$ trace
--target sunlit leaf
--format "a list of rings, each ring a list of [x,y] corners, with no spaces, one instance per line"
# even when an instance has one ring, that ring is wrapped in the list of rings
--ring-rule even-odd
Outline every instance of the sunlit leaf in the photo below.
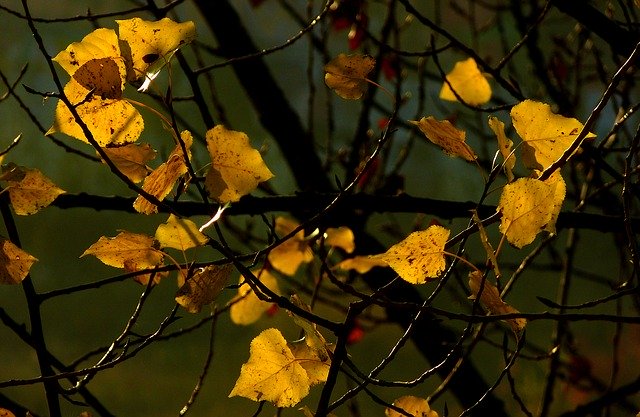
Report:
[[[302,340],[292,342],[287,344],[292,353],[306,372],[310,386],[326,382],[328,375],[331,362],[329,355],[325,354],[321,357],[318,354],[318,350],[314,349]]]
[[[367,77],[375,65],[375,59],[370,56],[364,55],[350,55],[340,54],[325,65],[324,69],[325,73],[325,82],[327,86],[335,91],[337,95],[345,99],[354,100],[360,99],[367,90]]]
[[[444,270],[446,266],[444,247],[450,234],[449,230],[441,226],[433,225],[425,230],[413,232],[405,239],[389,248],[385,253],[371,256],[375,259],[384,261],[403,279],[414,284],[426,283],[430,279],[436,279]]]
[[[393,405],[402,409],[411,415],[417,417],[438,417],[438,413],[431,409],[426,399],[413,396],[404,396],[397,399],[393,402]],[[404,415],[390,408],[386,408],[385,412],[385,416],[390,417],[404,417]]]
[[[300,230],[291,238],[283,242],[271,251],[268,256],[269,263],[277,270],[287,275],[291,276],[295,274],[300,265],[313,261],[313,253],[304,236],[304,231]],[[275,221],[275,230],[279,237],[285,237],[300,225],[292,219],[281,217],[277,217]]]
[[[26,278],[32,265],[37,261],[37,259],[17,246],[7,239],[0,238],[0,284],[19,284]]]
[[[409,121],[413,124],[416,125],[425,136],[433,143],[440,147],[450,156],[457,156],[471,162],[476,160],[477,156],[470,146],[465,142],[466,136],[465,132],[456,128],[447,120],[439,121],[431,116],[422,118],[418,121]]]
[[[148,144],[129,144],[124,146],[104,149],[110,160],[115,164],[117,168],[131,180],[136,183],[141,182],[152,170],[145,164],[156,157],[156,151]]]
[[[336,228],[328,228],[325,232],[326,235],[324,243],[332,247],[337,247],[342,249],[348,253],[352,253],[355,249],[355,237],[352,230],[350,228],[343,226]]]
[[[374,267],[384,267],[389,266],[387,262],[381,259],[373,257],[365,256],[355,256],[355,257],[346,259],[338,263],[335,267],[345,270],[354,270],[360,274],[365,274]]]
[[[2,176],[0,176],[0,180],[8,182],[5,188],[8,191],[12,207],[17,215],[28,215],[33,214],[52,203],[57,197],[66,192],[58,187],[38,170],[29,168],[19,167],[14,164],[10,164],[2,168]]]
[[[327,342],[318,330],[316,325],[308,320],[291,312],[288,313],[293,317],[295,323],[303,329],[304,333],[304,342],[312,352],[314,357],[325,363],[330,358],[327,349]],[[303,310],[311,312],[310,306],[303,302],[297,294],[293,294],[290,299],[294,305]],[[297,353],[295,356],[298,357]]]
[[[512,307],[501,299],[499,291],[492,283],[485,279],[483,283],[483,274],[479,271],[474,271],[469,274],[469,285],[471,292],[470,299],[476,299],[482,286],[482,293],[480,293],[480,302],[492,315],[515,314],[520,312]],[[525,328],[527,321],[523,318],[505,320],[514,333],[518,334]]]
[[[204,245],[208,242],[209,238],[199,231],[197,225],[192,221],[188,219],[183,219],[171,214],[166,223],[159,225],[155,233],[155,237],[162,248],[168,247],[184,251],[191,248]]]
[[[282,334],[275,328],[265,330],[252,340],[250,347],[250,356],[248,362],[242,365],[240,375],[228,397],[241,396],[256,401],[261,401],[265,400],[273,403],[277,407],[290,407],[296,405],[309,393],[310,384],[308,374],[293,354]]]
[[[487,102],[491,99],[492,92],[486,76],[480,71],[475,60],[472,57],[456,63],[453,70],[445,76],[449,83],[444,82],[439,95],[441,99],[451,101],[458,101],[458,99],[452,90],[466,103],[474,106],[483,104]]]
[[[192,276],[182,285],[176,294],[175,299],[185,310],[191,313],[197,313],[201,311],[202,307],[209,304],[215,300],[224,288],[231,274],[233,267],[230,263],[222,266],[212,265],[196,270]]]
[[[207,146],[211,159],[211,167],[205,179],[205,186],[212,197],[222,203],[238,201],[241,197],[248,194],[256,188],[259,183],[269,180],[273,175],[264,162],[259,152],[250,145],[248,136],[242,132],[230,130],[221,125],[217,125],[206,133]]]
[[[240,285],[238,288],[238,293],[231,302],[230,313],[230,317],[233,323],[240,325],[248,325],[257,321],[272,305],[272,303],[260,300],[249,284],[245,283],[245,280],[241,275],[240,280]],[[266,270],[262,269],[257,271],[253,271],[255,276],[268,288],[276,294],[280,294],[277,278]]]
[[[11,411],[3,408],[0,408],[0,417],[17,417]]]
[[[126,231],[122,231],[115,237],[110,238],[104,236],[100,237],[98,241],[89,247],[81,256],[91,255],[95,256],[105,264],[119,268],[125,268],[125,264],[134,265],[138,269],[142,269],[154,267],[158,265],[162,262],[164,255],[158,248],[159,244],[154,238],[143,234],[138,234]]]
[[[526,166],[532,169],[544,170],[561,157],[564,153],[576,139],[583,126],[578,120],[554,114],[548,104],[529,100],[525,100],[512,108],[511,113],[512,123],[518,134],[523,140],[523,161]],[[595,138],[594,134],[588,133],[585,138]]]
[[[490,116],[488,122],[489,126],[496,136],[500,153],[504,161],[503,168],[507,176],[508,182],[513,181],[514,177],[513,170],[515,167],[516,159],[515,155],[512,151],[513,143],[505,134],[505,127],[504,123],[494,116]]]

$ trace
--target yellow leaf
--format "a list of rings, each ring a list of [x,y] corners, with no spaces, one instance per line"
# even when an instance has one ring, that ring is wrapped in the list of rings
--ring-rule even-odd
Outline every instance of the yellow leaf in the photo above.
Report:
[[[375,66],[375,59],[370,56],[364,55],[350,55],[340,54],[325,65],[324,69],[325,73],[325,82],[327,86],[335,91],[337,95],[345,99],[354,100],[361,99],[367,88],[367,76]]]
[[[166,18],[153,22],[137,18],[124,20],[115,20],[119,27],[119,37],[123,44],[123,56],[127,58],[129,70],[127,77],[129,81],[138,79],[157,68],[161,68],[171,57],[177,49],[195,39],[196,35],[195,24],[190,21],[182,23],[178,23]]]
[[[201,311],[202,307],[209,304],[215,300],[224,288],[231,274],[233,267],[230,263],[222,266],[212,265],[197,270],[180,288],[176,294],[175,299],[184,309],[190,313],[197,313]]]
[[[558,177],[552,177],[545,182],[532,178],[521,178],[505,186],[498,205],[498,211],[502,213],[500,232],[504,234],[509,242],[517,248],[521,248],[531,243],[541,230],[555,231],[555,223],[564,199],[564,182],[558,173]]]
[[[453,70],[445,76],[449,83],[444,82],[440,92],[440,98],[444,100],[453,101],[458,101],[458,99],[452,90],[466,103],[473,106],[484,104],[491,99],[492,91],[485,75],[481,73],[474,59],[469,57],[468,59],[456,63]]]
[[[504,123],[494,116],[490,116],[488,122],[489,126],[496,136],[499,149],[504,161],[503,168],[507,176],[508,182],[512,182],[514,178],[513,171],[516,161],[515,155],[512,151],[513,142],[506,136],[504,128],[505,127]]]
[[[123,146],[112,148],[104,148],[104,151],[119,170],[135,183],[140,183],[152,170],[145,164],[156,157],[156,151],[148,144],[129,144]]]
[[[290,407],[295,405],[308,395],[310,386],[309,378],[305,370],[294,356],[281,333],[275,328],[266,329],[252,341],[250,347],[250,356],[248,362],[242,365],[240,376],[228,397],[241,396],[256,401],[270,401],[277,407]]]
[[[518,134],[523,140],[523,162],[528,168],[541,170],[545,169],[558,159],[567,150],[577,137],[583,126],[578,120],[554,114],[548,104],[529,100],[525,100],[512,108],[511,113],[512,123]],[[594,134],[588,133],[585,138],[595,138]]]
[[[240,276],[240,285],[238,288],[238,293],[231,302],[230,313],[230,317],[233,323],[240,325],[248,325],[255,322],[270,308],[272,304],[268,302],[260,300],[249,285],[244,282],[244,278]],[[262,269],[258,271],[254,271],[255,276],[267,287],[276,294],[280,294],[277,278],[266,270]]]
[[[393,405],[402,409],[411,415],[417,417],[438,417],[438,413],[431,409],[426,399],[413,396],[403,396],[394,401]],[[403,417],[404,415],[390,408],[386,408],[385,413],[386,417]]]
[[[469,285],[471,292],[470,299],[476,299],[482,284],[482,293],[480,293],[480,301],[485,308],[492,314],[496,315],[511,314],[519,313],[519,311],[512,307],[501,299],[498,289],[492,283],[485,279],[483,284],[483,274],[479,271],[474,271],[469,274]],[[527,322],[525,318],[507,319],[506,321],[514,333],[519,334],[525,327]]]
[[[172,213],[166,223],[159,225],[156,231],[155,236],[162,248],[168,247],[184,251],[191,248],[204,245],[208,242],[209,238],[199,231],[195,223],[191,220],[178,218]]]
[[[384,267],[388,266],[388,263],[378,258],[374,258],[367,256],[355,256],[355,257],[343,260],[336,265],[336,267],[345,270],[354,270],[360,274],[365,274],[374,267]]]
[[[136,274],[133,278],[133,280],[144,286],[148,285],[150,280],[153,280],[152,284],[155,285],[159,284],[162,279],[168,275],[168,271],[154,271],[148,273],[140,274]],[[124,262],[124,273],[131,273],[140,271],[147,268],[145,266],[141,266],[136,263],[136,260],[128,260]]]
[[[172,190],[176,181],[183,175],[187,173],[187,168],[181,146],[177,145],[166,161],[159,166],[149,175],[145,179],[141,188],[162,201]],[[142,196],[138,196],[134,202],[133,208],[140,213],[145,214],[153,214],[158,212],[157,207]],[[190,148],[193,142],[191,133],[184,130],[181,134],[181,138],[185,144],[188,153],[187,158],[190,158]]]
[[[314,413],[310,410],[308,406],[304,406],[298,410],[302,411],[305,417],[314,417]],[[328,412],[327,417],[338,417],[333,413],[329,413]]]
[[[136,269],[142,269],[154,267],[158,265],[162,262],[164,255],[158,248],[158,244],[156,240],[149,236],[125,231],[121,231],[116,237],[110,238],[102,236],[99,240],[88,248],[81,256],[90,255],[94,255],[105,264],[119,268],[125,268],[126,265],[135,265]]]
[[[28,274],[31,267],[37,260],[37,259],[17,246],[7,239],[0,238],[0,284],[19,284]]]
[[[353,233],[351,229],[347,227],[344,226],[336,228],[327,228],[325,235],[325,243],[332,247],[337,247],[342,249],[348,253],[352,253],[355,249],[355,238]]]
[[[17,417],[11,411],[3,408],[0,408],[0,417]]]
[[[2,168],[3,173],[0,179],[6,181],[11,204],[16,214],[21,215],[28,215],[33,214],[52,203],[59,195],[66,192],[58,187],[38,170],[34,169],[19,167],[14,164],[10,164]]]
[[[439,121],[431,116],[422,118],[418,121],[411,121],[409,122],[417,126],[420,130],[430,141],[443,149],[448,155],[461,157],[467,161],[472,162],[476,160],[477,156],[470,146],[465,141],[466,133],[456,128],[447,120]]]
[[[290,347],[292,353],[306,372],[308,377],[310,386],[326,382],[328,375],[331,362],[330,357],[326,354],[322,357],[318,356],[318,352],[303,341],[296,341],[288,344],[289,349]]]
[[[403,279],[414,284],[421,284],[426,282],[430,279],[436,279],[444,270],[446,266],[444,251],[444,247],[450,234],[449,230],[441,226],[434,225],[425,230],[413,232],[407,238],[391,247],[385,253],[371,256],[375,259],[384,261]]]
[[[259,152],[251,147],[248,137],[245,133],[226,129],[223,125],[218,125],[206,133],[207,146],[212,162],[211,167],[205,179],[205,186],[210,195],[221,203],[235,202],[255,189],[259,183],[269,180],[273,175],[264,162]]]
[[[329,358],[326,341],[322,335],[317,329],[316,325],[308,320],[293,313],[289,312],[289,315],[293,317],[295,323],[303,329],[305,335],[304,338],[304,343],[312,352],[314,357],[318,358],[321,362],[326,362]],[[293,304],[305,311],[312,312],[309,306],[301,300],[297,294],[293,294],[290,298]],[[294,351],[294,356],[299,357],[295,353]]]
[[[300,265],[313,261],[313,253],[304,237],[304,232],[301,230],[292,237],[274,248],[268,255],[268,259],[270,263],[274,268],[283,273],[290,276],[294,275]],[[300,225],[293,220],[282,217],[277,217],[275,223],[275,230],[278,236],[282,237],[290,233]]]

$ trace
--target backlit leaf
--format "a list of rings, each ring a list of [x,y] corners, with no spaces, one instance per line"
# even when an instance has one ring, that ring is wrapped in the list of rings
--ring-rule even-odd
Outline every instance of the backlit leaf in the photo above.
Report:
[[[0,284],[19,284],[26,278],[32,265],[37,261],[37,259],[17,246],[7,239],[0,238]]]
[[[0,417],[17,417],[11,411],[3,408],[0,408]]]
[[[268,258],[269,262],[274,268],[283,273],[290,276],[295,274],[300,265],[313,261],[313,253],[304,236],[304,231],[301,230],[292,237],[279,245],[269,252]],[[278,236],[282,237],[290,233],[300,225],[292,219],[281,217],[277,217],[275,221],[275,230]]]
[[[456,128],[447,120],[439,121],[431,116],[422,118],[418,121],[411,121],[409,122],[417,126],[420,130],[430,141],[443,149],[449,156],[458,156],[470,162],[476,161],[477,156],[470,146],[465,141],[466,133]]]
[[[479,69],[476,62],[472,57],[456,63],[453,70],[445,76],[449,83],[444,82],[440,92],[440,98],[444,100],[453,101],[458,101],[458,99],[452,90],[466,103],[474,106],[483,104],[487,102],[491,99],[492,91],[485,75]]]
[[[512,152],[513,142],[506,136],[504,128],[505,127],[504,123],[494,116],[490,116],[488,122],[489,126],[496,136],[498,144],[498,147],[504,161],[503,168],[507,176],[508,182],[510,182],[514,180],[513,169],[515,168],[516,158],[514,153]]]
[[[375,65],[375,59],[370,56],[364,55],[350,55],[340,54],[325,65],[324,69],[325,73],[325,82],[327,86],[335,91],[337,95],[344,99],[355,100],[360,99],[367,90],[367,77]]]
[[[576,139],[583,126],[578,120],[554,114],[548,104],[529,100],[525,100],[512,108],[511,113],[512,123],[518,134],[523,140],[523,164],[532,169],[544,170],[561,157],[564,153]],[[594,134],[588,133],[585,138],[595,138]]]
[[[119,268],[125,268],[125,264],[134,265],[138,269],[144,269],[154,267],[158,265],[162,262],[164,255],[158,248],[158,242],[152,237],[142,234],[138,234],[126,231],[122,231],[115,237],[110,238],[102,236],[99,240],[88,248],[81,256],[91,255],[95,256],[105,264]]]
[[[209,304],[215,300],[224,288],[231,274],[233,267],[230,263],[222,266],[212,265],[196,270],[193,275],[182,285],[176,294],[175,299],[185,310],[191,313],[197,313],[201,311],[202,307]]]
[[[311,347],[303,340],[287,343],[292,353],[306,372],[307,374],[310,386],[326,382],[328,375],[331,362],[329,355],[325,354],[321,358],[318,354],[319,351]]]
[[[326,362],[329,358],[326,341],[322,335],[317,329],[317,325],[306,319],[291,312],[288,313],[293,317],[295,323],[303,329],[304,333],[304,343],[312,352],[313,356],[323,362]],[[311,312],[311,310],[309,306],[301,300],[297,294],[293,294],[290,299],[294,305],[303,310]],[[300,355],[294,354],[297,358]]]
[[[156,157],[156,151],[148,144],[127,144],[129,145],[111,148],[103,148],[110,159],[122,173],[135,183],[141,182],[152,170],[145,164]]]
[[[250,145],[248,137],[245,133],[226,129],[223,125],[217,125],[206,133],[207,147],[212,161],[211,166],[205,180],[205,186],[210,195],[221,203],[235,202],[255,189],[259,183],[269,180],[273,175],[264,162],[259,152]]]
[[[444,248],[450,233],[449,229],[434,224],[425,230],[413,232],[405,239],[389,248],[384,254],[372,255],[372,258],[384,261],[403,279],[414,284],[426,283],[430,279],[436,279],[444,270],[446,266]]]
[[[242,365],[240,375],[228,397],[241,396],[256,401],[261,401],[265,400],[273,403],[277,407],[290,407],[296,405],[309,393],[310,384],[308,374],[293,354],[282,334],[275,328],[265,330],[252,340],[250,347],[250,356],[248,362]]]
[[[338,263],[335,267],[345,270],[354,270],[360,274],[365,274],[374,267],[384,267],[389,266],[387,262],[383,260],[378,258],[374,258],[367,256],[355,256],[355,257],[346,259]]]
[[[355,249],[355,238],[353,232],[350,228],[342,226],[337,228],[328,228],[325,232],[325,244],[326,244],[332,247],[337,247],[342,249],[348,253],[352,253]]]
[[[202,233],[198,229],[195,223],[188,219],[183,219],[171,214],[166,223],[159,225],[155,233],[155,237],[162,248],[168,247],[184,251],[188,249],[206,244],[209,239]]]
[[[10,164],[2,168],[3,173],[0,179],[7,182],[6,190],[8,191],[12,207],[17,215],[28,215],[33,214],[52,203],[59,195],[66,192],[58,187],[45,176],[39,170],[35,169],[19,167],[14,164]]]
[[[483,284],[483,274],[479,271],[474,271],[469,274],[469,285],[471,292],[470,299],[476,299],[482,285],[482,293],[480,293],[480,302],[492,315],[515,314],[520,312],[512,307],[501,299],[498,289],[492,283],[485,279]],[[507,319],[507,324],[511,327],[512,331],[517,334],[521,332],[525,327],[527,322],[525,318]]]
[[[257,321],[272,305],[272,303],[260,300],[250,286],[244,279],[241,275],[237,296],[234,297],[230,308],[230,317],[233,323],[240,325],[248,325]],[[264,269],[258,271],[254,271],[255,276],[267,287],[276,294],[281,294],[276,277]]]
[[[411,415],[417,417],[438,417],[438,413],[431,409],[426,399],[413,396],[404,396],[397,399],[393,402],[393,405],[402,409]],[[385,412],[385,416],[390,417],[404,417],[404,415],[390,408],[386,408]]]

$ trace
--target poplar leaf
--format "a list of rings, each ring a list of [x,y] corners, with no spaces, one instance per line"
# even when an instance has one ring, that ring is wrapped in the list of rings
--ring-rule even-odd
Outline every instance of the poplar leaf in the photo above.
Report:
[[[155,237],[162,248],[168,247],[184,251],[193,247],[202,246],[208,242],[209,238],[199,231],[197,225],[192,221],[188,219],[183,219],[179,218],[172,213],[166,223],[159,225],[155,233]]]
[[[505,127],[504,123],[494,116],[490,116],[488,122],[489,126],[496,136],[499,150],[504,160],[503,168],[507,176],[508,182],[512,182],[514,178],[513,170],[515,167],[516,159],[515,155],[512,151],[513,143],[505,134]]]
[[[384,261],[403,279],[414,284],[421,284],[426,282],[430,279],[436,279],[444,270],[446,266],[444,248],[450,233],[449,229],[434,224],[425,230],[413,232],[405,239],[389,248],[384,254],[372,255],[372,258]]]
[[[238,288],[238,294],[231,300],[230,317],[233,323],[240,325],[249,325],[257,321],[272,305],[272,303],[260,300],[253,290],[250,285],[246,283],[244,278],[240,276],[240,285]],[[254,275],[267,287],[276,294],[280,294],[277,278],[264,268],[257,271],[253,271]]]
[[[228,397],[241,396],[256,401],[261,401],[265,400],[273,403],[277,407],[290,407],[295,405],[308,395],[310,386],[309,378],[305,370],[293,354],[282,334],[277,329],[271,328],[265,330],[252,340],[250,347],[250,356],[248,361],[242,365],[240,375]]]
[[[438,413],[431,409],[426,399],[413,396],[402,396],[394,401],[393,405],[402,409],[410,415],[418,417],[438,417]],[[403,415],[397,411],[390,408],[385,408],[385,416],[390,417],[403,417]]]
[[[303,329],[305,335],[303,340],[305,344],[312,352],[314,357],[325,363],[329,358],[326,341],[322,335],[317,329],[316,325],[308,320],[293,313],[289,312],[296,324]],[[305,311],[312,312],[309,306],[301,300],[297,294],[293,294],[290,299],[294,305]]]
[[[467,161],[472,162],[476,160],[477,156],[470,146],[465,142],[467,133],[456,128],[447,120],[439,121],[431,116],[422,118],[418,121],[408,121],[417,126],[420,130],[427,138],[431,142],[443,149],[446,154],[463,158]]]
[[[294,236],[277,246],[269,252],[268,259],[271,266],[286,275],[293,276],[301,264],[312,262],[313,258],[313,253],[304,236],[304,231],[300,230]],[[277,217],[275,221],[275,230],[278,236],[282,237],[290,233],[300,225],[293,220],[283,217]]]
[[[138,234],[126,231],[122,231],[116,236],[111,238],[103,236],[95,243],[90,246],[81,256],[91,255],[95,256],[106,265],[112,266],[118,268],[130,268],[133,264],[137,270],[155,267],[162,262],[164,255],[158,248],[158,242],[152,237],[142,234]]]
[[[58,187],[42,173],[36,169],[20,167],[12,163],[2,168],[3,173],[0,179],[7,182],[6,190],[8,191],[12,207],[17,215],[29,215],[35,213],[51,204],[58,196],[66,192]]]
[[[355,249],[355,237],[352,230],[350,228],[343,226],[336,228],[327,228],[325,232],[325,244],[326,244],[332,247],[337,247],[342,249],[348,253],[352,253]]]
[[[451,72],[446,75],[446,79],[450,83],[444,82],[439,95],[441,99],[449,101],[458,101],[458,99],[452,90],[466,103],[473,106],[484,104],[491,99],[492,92],[486,76],[480,71],[475,60],[471,57],[465,60],[457,62]]]
[[[26,278],[32,265],[37,261],[37,259],[14,244],[9,240],[0,238],[0,284],[19,284]]]
[[[324,66],[325,76],[325,82],[328,87],[335,91],[337,95],[344,99],[353,100],[359,99],[363,96],[367,89],[367,77],[375,65],[375,59],[367,55],[350,55],[340,54]]]
[[[354,270],[360,274],[365,274],[374,267],[384,267],[389,266],[387,262],[383,260],[378,258],[374,258],[367,256],[355,256],[355,257],[346,259],[338,263],[335,267],[340,269],[347,270]]]
[[[111,148],[104,148],[105,152],[118,169],[132,181],[135,183],[141,182],[152,170],[145,164],[156,157],[156,151],[148,144],[128,144],[123,146]]]
[[[248,136],[242,132],[230,130],[221,125],[217,125],[206,133],[207,146],[212,162],[211,167],[205,179],[205,186],[210,195],[221,203],[235,202],[255,189],[259,183],[269,180],[273,175],[264,162],[259,152],[251,147]]]
[[[482,285],[482,293],[480,293],[480,302],[491,314],[495,315],[512,314],[519,313],[519,311],[503,301],[500,296],[498,289],[492,283],[485,279],[483,284],[483,274],[479,271],[474,271],[469,274],[469,285],[471,292],[470,299],[476,299]],[[527,321],[523,318],[505,320],[514,333],[518,334],[525,328]]]
[[[181,146],[177,145],[166,161],[159,166],[150,174],[145,179],[141,188],[162,201],[172,190],[177,180],[182,176],[187,173],[187,168]],[[158,212],[157,207],[142,196],[138,196],[134,202],[133,206],[136,211],[143,214],[153,214]],[[187,150],[187,158],[191,158],[190,148],[193,142],[191,133],[185,130],[181,134],[181,138],[184,143]]]
[[[322,357],[318,355],[319,351],[311,347],[306,342],[301,340],[287,344],[292,353],[302,367],[306,371],[310,387],[311,386],[326,382],[328,375],[331,362],[329,355],[325,353]]]
[[[199,268],[180,288],[176,294],[175,301],[190,313],[197,313],[201,311],[202,307],[211,303],[215,300],[225,287],[233,269],[232,264],[227,264],[222,266],[212,265],[203,268]]]
[[[564,117],[553,113],[551,107],[547,104],[530,100],[525,100],[512,108],[511,113],[512,123],[518,134],[523,140],[523,163],[529,168],[533,169],[544,170],[560,158],[576,139],[583,126],[577,119]],[[585,138],[590,139],[596,136],[592,133],[588,133]]]

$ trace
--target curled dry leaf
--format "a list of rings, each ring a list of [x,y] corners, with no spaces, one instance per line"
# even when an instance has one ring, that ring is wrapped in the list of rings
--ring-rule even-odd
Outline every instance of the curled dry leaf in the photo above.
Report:
[[[8,191],[12,207],[17,215],[28,215],[33,214],[48,206],[60,195],[66,192],[58,187],[42,173],[36,169],[20,167],[12,163],[2,167],[2,173],[0,180],[6,181],[7,185],[5,189]]]
[[[133,265],[137,270],[155,267],[163,261],[164,253],[159,250],[159,244],[153,237],[142,234],[138,234],[126,231],[122,231],[116,236],[112,238],[103,236],[95,243],[88,248],[81,256],[91,255],[95,256],[106,265],[112,266],[118,268],[126,268],[131,269]]]
[[[318,330],[316,325],[310,321],[291,312],[288,314],[293,317],[295,323],[303,329],[305,335],[304,338],[303,343],[311,350],[314,357],[321,360],[322,362],[326,362],[329,358],[329,354],[327,348],[327,342]],[[294,305],[305,311],[311,312],[310,306],[303,302],[297,294],[293,294],[290,299]]]
[[[447,120],[439,121],[431,116],[422,118],[418,121],[409,121],[413,124],[416,125],[427,138],[431,142],[443,149],[446,154],[463,158],[467,161],[472,162],[476,160],[477,156],[470,146],[465,142],[466,136],[465,132],[456,128]]]
[[[324,69],[325,73],[325,82],[327,86],[335,91],[337,95],[344,99],[353,100],[359,99],[363,96],[367,89],[367,77],[375,65],[375,59],[370,56],[364,55],[350,55],[340,54],[325,65]]]
[[[469,285],[471,292],[470,299],[476,299],[481,288],[480,299],[481,303],[492,315],[515,314],[520,312],[512,307],[501,299],[498,289],[492,283],[485,279],[483,284],[483,274],[479,271],[474,271],[469,274]],[[506,321],[514,333],[519,334],[525,328],[527,321],[523,318],[507,319]]]
[[[135,183],[140,183],[152,170],[145,164],[156,157],[156,151],[148,144],[128,144],[124,146],[103,149],[109,158],[122,173]]]
[[[516,158],[512,150],[513,142],[506,136],[504,123],[494,116],[490,116],[488,122],[489,126],[496,136],[499,150],[504,160],[503,168],[507,176],[508,182],[512,182],[514,178],[513,169],[515,168]]]
[[[222,291],[226,285],[233,269],[231,264],[220,266],[212,265],[196,270],[193,275],[182,285],[176,294],[175,299],[177,303],[190,313],[197,313],[201,311],[202,307],[211,303],[215,300]]]
[[[492,92],[486,76],[479,69],[475,60],[471,57],[465,60],[457,62],[451,72],[446,75],[447,82],[444,82],[439,95],[441,99],[451,101],[459,101],[454,92],[466,103],[473,106],[481,105],[487,102],[491,99]]]
[[[17,246],[7,239],[0,238],[0,284],[19,284],[26,278],[32,265],[37,261],[37,259]]]
[[[268,260],[272,267],[285,274],[291,276],[295,274],[300,265],[313,261],[313,253],[309,245],[304,236],[304,231],[301,230],[292,237],[274,248],[268,255]],[[277,217],[275,221],[275,231],[279,237],[283,237],[287,235],[297,228],[300,224],[293,220],[283,217]]]
[[[207,243],[209,238],[199,231],[195,223],[188,219],[183,219],[179,218],[172,213],[166,223],[159,225],[155,233],[155,237],[162,248],[168,247],[184,251],[188,249],[203,245]]]

